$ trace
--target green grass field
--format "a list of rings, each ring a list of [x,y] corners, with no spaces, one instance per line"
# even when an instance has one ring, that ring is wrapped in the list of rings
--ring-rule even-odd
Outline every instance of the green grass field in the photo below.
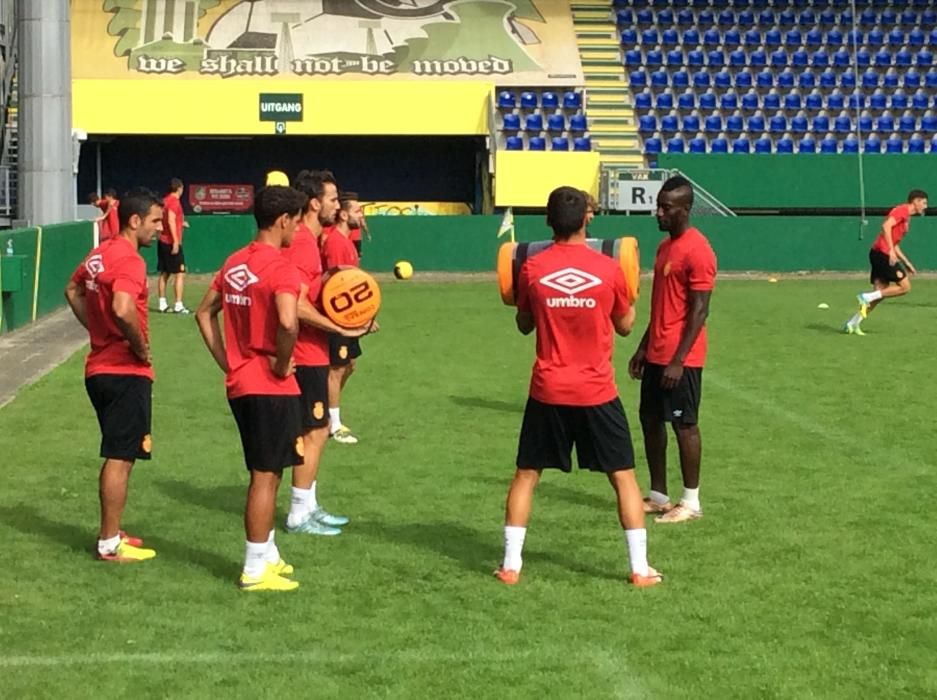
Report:
[[[502,513],[533,356],[533,339],[519,336],[492,283],[386,283],[381,333],[365,340],[365,355],[343,401],[343,418],[363,438],[359,446],[328,445],[320,478],[320,501],[353,520],[338,539],[277,535],[281,551],[296,568],[301,590],[290,594],[240,594],[234,585],[243,553],[242,506],[246,480],[236,429],[224,399],[222,381],[189,318],[155,316],[151,322],[158,377],[154,390],[154,461],[137,467],[125,524],[159,552],[153,563],[123,567],[98,563],[91,556],[97,524],[98,431],[82,385],[82,352],[0,410],[0,453],[4,454],[0,510],[0,697],[20,697],[595,698],[632,697],[783,698],[933,697],[937,695],[933,494],[937,481],[933,419],[937,281],[920,281],[909,298],[886,304],[866,322],[867,338],[839,334],[861,281],[721,281],[713,300],[710,365],[704,375],[702,521],[684,526],[649,526],[651,562],[668,575],[664,586],[639,592],[626,585],[627,555],[607,482],[593,473],[548,474],[537,494],[521,586],[506,588],[490,577],[502,554]],[[616,362],[622,397],[635,433],[639,480],[647,482],[637,423],[637,388],[624,371],[637,337],[618,341]],[[672,449],[671,491],[679,496],[679,477]],[[642,299],[639,325],[647,319],[647,298]],[[289,502],[282,492],[279,525]]]

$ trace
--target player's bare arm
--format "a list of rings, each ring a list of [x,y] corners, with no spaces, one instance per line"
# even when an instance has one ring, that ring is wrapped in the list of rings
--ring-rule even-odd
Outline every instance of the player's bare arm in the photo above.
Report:
[[[174,255],[178,254],[180,244],[178,226],[175,214],[170,212],[168,219],[169,223],[170,234],[172,238],[172,254]]]
[[[709,313],[711,290],[703,291],[689,290],[689,312],[676,353],[671,361],[664,370],[661,380],[661,384],[664,389],[673,389],[680,381],[684,372],[684,362],[686,357],[704,326]]]
[[[270,359],[274,373],[281,377],[287,377],[295,371],[295,367],[292,356],[298,334],[297,297],[289,293],[279,293],[274,297],[279,321],[276,338],[276,357]]]
[[[308,298],[308,289],[307,285],[302,285],[299,299],[297,303],[297,315],[300,323],[310,327],[352,338],[360,337],[371,332],[369,325],[365,325],[353,328],[344,328],[335,323],[325,315],[317,310]]]
[[[625,315],[618,317],[613,317],[612,320],[615,331],[619,336],[626,337],[632,332],[636,316],[635,308],[632,306]]]
[[[535,326],[533,314],[528,311],[518,311],[516,315],[516,325],[520,333],[524,335],[528,335],[534,330]]]
[[[899,259],[903,262],[907,269],[908,273],[912,275],[916,274],[916,269],[911,262],[903,252],[899,245],[896,244],[894,248],[897,255]]]
[[[629,361],[628,370],[632,379],[639,380],[643,378],[643,374],[646,361],[646,351],[649,340],[649,336],[650,326],[648,326],[645,331],[639,344],[634,354]]]
[[[195,314],[195,318],[204,341],[216,363],[223,372],[227,373],[229,369],[226,356],[224,340],[219,318],[222,308],[222,295],[214,289],[209,289],[199,306]]]
[[[76,318],[86,329],[88,328],[86,298],[84,285],[70,280],[65,289],[65,297]]]
[[[893,217],[888,217],[883,224],[882,232],[885,238],[889,252],[889,264],[893,266],[896,264],[898,259],[896,249],[896,245],[893,241],[892,235],[892,231],[897,222]]]
[[[136,308],[136,302],[132,295],[126,292],[116,291],[113,298],[112,308],[115,318],[115,322],[128,342],[131,350],[136,356],[147,364],[151,364],[151,354],[140,327],[139,319]]]

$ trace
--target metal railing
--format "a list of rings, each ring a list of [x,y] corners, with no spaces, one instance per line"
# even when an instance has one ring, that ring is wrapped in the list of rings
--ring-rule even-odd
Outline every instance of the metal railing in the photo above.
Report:
[[[0,165],[0,218],[11,219],[15,217],[16,213],[16,200],[15,196],[16,188],[16,179],[17,175],[15,166],[5,165]]]
[[[672,176],[681,175],[689,180],[693,186],[695,195],[694,214],[736,217],[735,213],[715,196],[679,170],[673,169],[637,169],[615,164],[602,164],[600,178],[600,205],[603,210],[633,213],[648,213],[656,211],[656,197],[664,182]]]

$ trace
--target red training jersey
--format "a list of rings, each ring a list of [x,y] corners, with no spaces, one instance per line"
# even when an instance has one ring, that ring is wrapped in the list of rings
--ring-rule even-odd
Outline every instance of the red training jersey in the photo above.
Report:
[[[109,237],[116,237],[120,234],[119,215],[118,211],[119,205],[119,200],[114,199],[112,204],[107,213],[107,221],[109,229]]]
[[[625,316],[630,309],[624,275],[617,262],[583,244],[556,243],[527,260],[519,273],[516,294],[518,311],[532,312],[536,328],[537,344],[529,396],[543,403],[574,406],[595,406],[614,400],[618,394],[612,364],[614,327],[611,318]]]
[[[717,268],[716,257],[705,236],[697,229],[691,227],[675,239],[669,236],[660,243],[655,262],[652,292],[649,337],[646,360],[654,364],[666,365],[673,361],[690,311],[689,291],[710,291],[714,289]],[[700,368],[704,367],[707,348],[707,332],[704,325],[682,364],[687,367]]]
[[[105,216],[98,224],[99,230],[99,243],[102,243],[114,237],[117,234],[111,230],[110,216],[107,216],[108,212],[109,204],[106,199],[101,198],[97,201],[96,205]]]
[[[349,238],[352,242],[361,241],[362,239],[362,230],[359,226],[358,228],[351,228],[350,231]]]
[[[323,239],[321,245],[323,269],[329,270],[339,266],[348,266],[359,267],[360,259],[353,242],[333,225],[322,232]]]
[[[892,240],[894,245],[898,245],[908,232],[911,213],[910,208],[910,204],[903,204],[895,207],[890,211],[887,218],[893,218],[896,222],[891,231]],[[874,249],[888,255],[890,251],[883,231],[881,232],[876,239],[872,247]]]
[[[303,222],[297,227],[292,243],[289,247],[282,250],[283,257],[298,269],[302,283],[308,287],[307,299],[321,311],[322,265],[318,243],[314,234]],[[298,366],[329,366],[329,341],[326,332],[301,323],[293,359]]]
[[[298,297],[301,283],[299,271],[283,257],[279,249],[256,241],[230,255],[213,281],[211,288],[222,295],[226,352],[229,369],[226,378],[227,396],[232,399],[247,395],[299,395],[299,387],[294,377],[281,378],[274,374],[269,359],[276,356],[276,339],[279,323],[275,300],[277,294],[286,293]]]
[[[181,247],[184,229],[184,214],[180,199],[172,194],[167,194],[163,200],[163,221],[162,230],[159,237],[159,241],[165,244],[172,245],[173,241],[170,226],[170,219],[174,219],[176,226],[178,239]]]
[[[148,292],[145,262],[131,242],[124,237],[115,237],[101,244],[90,252],[88,256],[77,268],[71,278],[74,283],[84,286],[91,351],[86,360],[85,377],[103,374],[137,375],[154,379],[153,367],[142,360],[131,350],[129,342],[118,327],[113,310],[114,293],[125,292],[134,297],[141,333],[148,344]]]

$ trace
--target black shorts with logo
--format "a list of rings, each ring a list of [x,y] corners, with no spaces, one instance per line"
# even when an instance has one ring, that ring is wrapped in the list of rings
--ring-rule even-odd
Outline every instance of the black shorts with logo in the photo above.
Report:
[[[152,447],[151,425],[152,405],[152,381],[147,377],[132,375],[101,374],[87,377],[85,381],[86,390],[96,413],[102,435],[100,454],[101,458],[133,461],[137,459],[150,460]]]
[[[516,463],[517,468],[558,468],[565,472],[571,472],[571,451],[575,445],[579,469],[608,473],[634,468],[634,454],[628,422],[619,399],[595,406],[568,406],[547,404],[530,397],[525,408]]]
[[[295,376],[300,388],[300,405],[303,433],[313,429],[325,427],[329,424],[328,407],[328,384],[329,366],[297,366]]]
[[[185,260],[183,250],[181,244],[177,254],[172,255],[172,244],[168,244],[163,242],[159,242],[158,247],[158,261],[157,270],[162,273],[174,274],[185,272]]]
[[[688,426],[697,425],[702,386],[702,368],[685,367],[682,378],[675,388],[666,391],[660,384],[664,369],[662,365],[647,363],[644,369],[641,387],[640,414],[642,420],[655,420]]]
[[[871,249],[869,253],[869,259],[871,267],[870,282],[874,284],[877,281],[892,283],[898,283],[908,275],[903,263],[899,259],[893,267],[889,262],[889,257],[887,254],[875,249]]]
[[[360,345],[359,338],[351,338],[337,334],[329,334],[330,365],[335,366],[342,366],[347,365],[354,359],[358,358],[362,353]]]
[[[264,472],[280,472],[289,467],[303,464],[302,421],[298,396],[268,395],[249,395],[228,400],[239,430],[246,464],[248,470]]]

